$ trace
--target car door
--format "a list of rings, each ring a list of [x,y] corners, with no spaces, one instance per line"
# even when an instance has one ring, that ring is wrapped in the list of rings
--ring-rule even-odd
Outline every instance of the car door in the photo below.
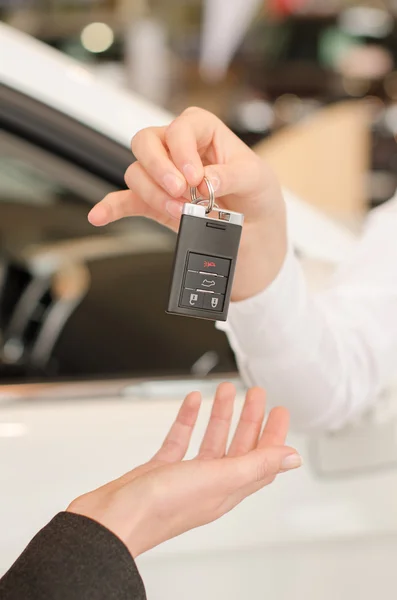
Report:
[[[116,376],[183,375],[193,372],[227,372],[236,370],[234,360],[224,335],[216,330],[212,323],[167,316],[165,312],[175,239],[174,234],[158,225],[142,218],[130,218],[102,229],[95,229],[86,221],[89,208],[109,192],[124,187],[124,171],[134,158],[126,148],[66,116],[3,85],[1,89],[1,120],[2,124],[0,170],[0,258],[2,267],[0,312],[1,344],[1,377],[3,381],[21,381],[31,378],[103,378]]]

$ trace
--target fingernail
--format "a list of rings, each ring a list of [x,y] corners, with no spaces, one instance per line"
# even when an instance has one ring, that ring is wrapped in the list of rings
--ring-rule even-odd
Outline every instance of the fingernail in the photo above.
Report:
[[[220,181],[219,177],[215,175],[216,176],[211,176],[210,180],[212,184],[213,188],[215,192],[219,190],[220,186]]]
[[[166,210],[167,212],[171,217],[175,219],[179,219],[181,216],[183,209],[183,204],[182,202],[174,201],[167,201],[166,206]]]
[[[182,170],[187,180],[190,184],[196,184],[199,177],[198,173],[196,169],[192,164],[188,163],[186,164],[185,164]]]
[[[164,184],[170,195],[175,196],[181,196],[184,191],[186,183],[183,180],[172,173],[167,173],[163,179]]]
[[[301,456],[297,454],[293,454],[293,455],[288,456],[283,460],[281,464],[281,468],[284,470],[289,470],[298,468],[302,466],[303,462],[302,458]]]
[[[209,179],[210,180],[215,192],[219,190],[220,186],[220,180],[219,176],[215,173],[211,172],[210,168],[206,173],[206,174]]]

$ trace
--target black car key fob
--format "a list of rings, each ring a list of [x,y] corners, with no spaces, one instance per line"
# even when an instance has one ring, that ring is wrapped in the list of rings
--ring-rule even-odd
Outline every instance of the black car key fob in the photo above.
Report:
[[[184,205],[175,253],[168,308],[167,313],[218,321],[226,321],[244,218],[242,214],[218,208],[215,203],[214,191],[210,182],[205,179],[211,196],[209,200],[197,200],[196,190],[192,187],[192,202]]]

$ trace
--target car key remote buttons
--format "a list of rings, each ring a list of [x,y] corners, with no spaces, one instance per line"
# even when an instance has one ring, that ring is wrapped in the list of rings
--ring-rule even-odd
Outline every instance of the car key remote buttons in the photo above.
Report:
[[[192,203],[185,204],[176,246],[168,309],[168,313],[214,320],[226,321],[244,218],[242,214],[221,209],[216,205],[214,190],[209,180],[205,178],[209,193],[209,200],[198,199],[196,188],[191,189]]]

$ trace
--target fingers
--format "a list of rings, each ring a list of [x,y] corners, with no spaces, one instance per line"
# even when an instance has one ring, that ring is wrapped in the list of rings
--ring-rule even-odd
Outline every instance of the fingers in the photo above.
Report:
[[[288,432],[290,420],[289,413],[287,409],[280,407],[273,409],[270,413],[262,434],[258,444],[258,448],[264,448],[272,446],[284,446]]]
[[[265,391],[260,388],[253,388],[247,393],[245,402],[237,428],[228,452],[228,456],[233,457],[243,455],[256,448],[261,430],[265,414],[266,396]]]
[[[164,127],[160,128],[150,128],[142,130],[136,134],[131,143],[132,151],[139,162],[152,179],[170,195],[174,197],[180,197],[186,192],[187,186],[186,179],[171,160],[165,147],[165,134],[168,129]]]
[[[233,412],[234,402],[236,394],[236,388],[230,383],[223,383],[218,388],[215,398],[209,422],[199,451],[198,458],[205,459],[221,458],[225,455]]]
[[[132,149],[136,158],[154,181],[172,196],[177,197],[183,196],[187,189],[187,185],[196,186],[204,179],[204,168],[200,153],[205,151],[211,145],[217,131],[221,128],[228,131],[221,121],[212,114],[204,110],[192,107],[186,110],[167,127],[155,128],[148,128],[138,132],[132,141]]]
[[[175,217],[171,216],[168,212],[164,214],[154,209],[148,205],[135,194],[128,189],[123,191],[110,193],[89,212],[88,219],[91,224],[98,227],[106,225],[123,217],[142,216],[156,221],[174,231],[179,229],[178,212]]]
[[[294,449],[284,446],[288,431],[289,425],[289,414],[287,410],[283,408],[276,408],[271,411],[256,450],[245,456],[254,454],[257,461],[257,467],[251,467],[252,469],[257,468],[256,476],[253,471],[245,473],[249,480],[239,491],[235,499],[236,503],[241,502],[242,499],[257,492],[265,486],[273,482],[278,474],[293,469],[299,468],[302,464],[302,459]]]
[[[189,186],[199,186],[200,195],[207,197],[208,191],[203,180],[205,174],[209,177],[218,196],[233,194],[239,196],[252,195],[251,192],[263,188],[263,181],[259,186],[258,182],[265,167],[250,149],[241,142],[217,117],[206,111],[196,108],[190,108],[167,127],[143,129],[132,140],[132,149],[137,159],[126,171],[125,180],[134,198],[127,193],[111,194],[91,211],[89,219],[95,226],[101,226],[124,217],[141,214],[162,223],[170,218],[179,221],[184,201],[189,199]],[[236,205],[228,208],[243,210],[240,201],[236,201]],[[251,201],[250,210],[253,211],[255,202]],[[171,222],[171,226],[174,230],[178,225]],[[203,161],[211,165],[204,168]]]
[[[240,486],[248,496],[255,491],[271,483],[280,472],[284,472],[296,469],[302,466],[302,459],[295,449],[284,446],[276,446],[261,449],[257,449],[241,457],[230,459],[230,461],[235,462],[235,468],[239,475],[239,482]]]
[[[183,208],[184,201],[189,199],[189,186],[198,186],[201,197],[208,197],[208,190],[203,179],[205,174],[211,181],[218,198],[228,196],[226,205],[230,210],[245,211],[243,201],[249,197],[249,208],[250,218],[254,219],[263,216],[264,209],[263,196],[266,186],[271,185],[272,178],[266,165],[236,136],[214,115],[202,109],[190,108],[185,111],[167,127],[145,129],[138,133],[132,141],[132,149],[137,159],[126,171],[125,180],[134,197],[127,193],[111,194],[91,211],[89,219],[95,226],[101,226],[124,217],[140,214],[153,219],[176,230]]]
[[[134,192],[137,196],[153,209],[163,214],[166,214],[167,202],[173,201],[173,197],[166,191],[156,183],[147,171],[143,167],[139,162],[134,162],[127,170],[125,174],[125,181],[129,189]],[[182,197],[180,201],[182,203]]]
[[[215,163],[229,164],[233,154],[236,158],[237,164],[242,168],[241,161],[237,160],[243,152],[255,159],[255,155],[214,115],[202,109],[192,107],[186,110],[167,127],[145,129],[138,133],[132,141],[132,149],[139,162],[155,182],[172,196],[179,197],[185,194],[187,186],[197,186],[202,182],[205,175],[202,157],[206,156],[207,163]],[[182,180],[185,186],[182,190]],[[200,189],[201,193],[206,190]]]
[[[230,490],[228,501],[230,507],[232,508],[238,505],[246,498],[256,493],[268,485],[272,484],[279,473],[285,473],[300,468],[303,463],[302,459],[294,449],[286,447],[276,447],[263,450],[256,450],[242,457],[231,460],[239,462],[241,487],[237,487],[236,482],[234,482],[234,489]]]
[[[105,198],[93,207],[88,216],[88,219],[91,224],[95,226],[104,226],[120,218],[134,214],[141,214],[144,209],[143,204],[133,193],[128,190],[108,194]]]
[[[176,419],[169,432],[161,448],[152,460],[159,460],[167,462],[175,462],[180,461],[185,457],[198,416],[201,404],[201,396],[199,392],[193,392],[187,396],[182,405]]]
[[[219,126],[220,122],[215,116],[203,110],[194,108],[190,108],[183,112],[167,129],[165,135],[165,141],[170,153],[172,160],[191,186],[197,186],[202,180],[204,176],[204,169],[200,153],[205,151],[212,143],[216,131]]]
[[[138,175],[134,181],[134,186],[138,189],[140,193],[130,190],[126,190],[109,194],[91,210],[88,216],[89,222],[95,226],[104,226],[110,223],[126,217],[137,216],[142,216],[151,219],[177,232],[179,225],[179,220],[182,213],[183,203],[180,201],[172,201],[170,197],[162,193],[154,183],[147,182],[147,175],[142,175],[142,183]],[[167,207],[168,199],[172,206],[175,202],[177,209],[172,213],[167,210],[161,210],[161,207]],[[152,205],[146,202],[144,197],[147,197],[155,206],[156,204],[160,207],[160,211]]]

